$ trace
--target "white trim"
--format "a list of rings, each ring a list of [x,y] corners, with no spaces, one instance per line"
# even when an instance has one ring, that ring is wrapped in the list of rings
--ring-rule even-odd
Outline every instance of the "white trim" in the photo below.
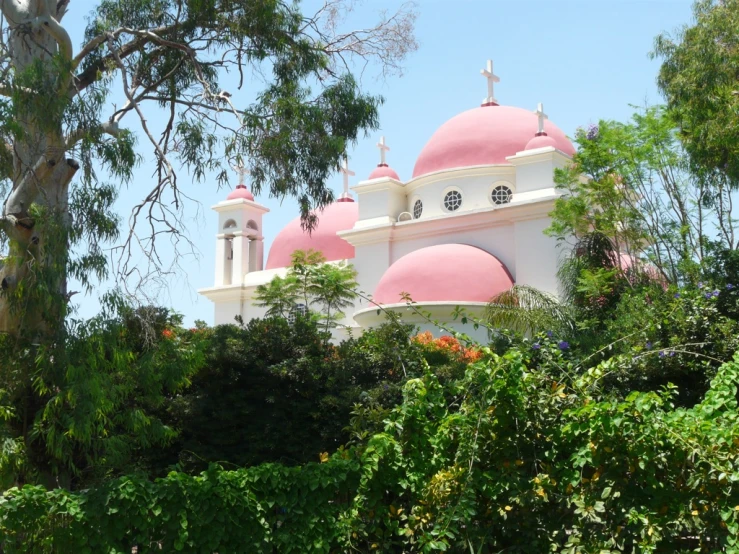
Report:
[[[515,167],[510,163],[506,164],[496,164],[472,166],[457,168],[445,169],[423,175],[409,181],[404,185],[409,194],[419,188],[439,181],[456,180],[468,177],[489,176],[506,176],[515,178]]]

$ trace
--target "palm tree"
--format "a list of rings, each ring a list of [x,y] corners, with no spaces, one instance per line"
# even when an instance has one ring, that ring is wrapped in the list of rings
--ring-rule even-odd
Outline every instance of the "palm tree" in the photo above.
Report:
[[[515,284],[512,288],[497,295],[490,300],[486,308],[485,317],[488,323],[494,328],[514,330],[526,334],[533,334],[540,331],[549,330],[555,331],[562,335],[566,335],[574,329],[574,320],[572,309],[567,305],[559,302],[556,297],[533,287]]]

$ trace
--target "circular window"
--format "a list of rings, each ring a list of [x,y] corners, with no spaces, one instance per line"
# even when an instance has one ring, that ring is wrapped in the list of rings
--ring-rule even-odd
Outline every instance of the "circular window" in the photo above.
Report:
[[[508,186],[502,185],[494,187],[491,193],[491,199],[493,203],[497,205],[509,203],[512,197],[512,190]]]
[[[462,196],[460,192],[455,190],[447,192],[444,198],[444,206],[446,210],[451,211],[456,211],[461,206],[462,202]]]
[[[301,303],[298,303],[291,309],[288,315],[287,320],[290,324],[294,324],[298,318],[304,318],[308,313],[308,309],[306,305]]]
[[[413,207],[413,217],[418,220],[421,216],[423,211],[423,204],[421,200],[416,200]]]

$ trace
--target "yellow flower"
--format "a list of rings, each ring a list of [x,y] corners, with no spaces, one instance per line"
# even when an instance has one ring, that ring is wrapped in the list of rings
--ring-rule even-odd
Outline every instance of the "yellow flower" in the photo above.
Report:
[[[698,510],[693,510],[691,513],[691,515],[696,516],[700,515],[699,514]]]
[[[321,463],[324,463],[328,461],[329,460],[329,456],[328,452],[322,452],[324,453],[320,453],[319,458]]]
[[[504,511],[511,511],[512,509],[513,508],[509,505],[506,505],[504,509],[506,510]]]

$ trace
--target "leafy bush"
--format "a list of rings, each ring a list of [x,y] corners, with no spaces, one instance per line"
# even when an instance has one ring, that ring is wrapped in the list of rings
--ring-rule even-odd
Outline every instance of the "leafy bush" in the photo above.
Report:
[[[180,550],[184,552],[478,552],[652,552],[656,553],[739,552],[739,466],[739,408],[737,398],[739,359],[720,367],[705,398],[690,410],[672,406],[672,391],[633,393],[623,400],[610,397],[599,385],[609,368],[603,363],[575,377],[568,371],[568,349],[553,341],[538,349],[513,349],[501,357],[482,347],[480,360],[469,366],[455,385],[458,395],[450,403],[438,378],[428,372],[421,378],[410,379],[403,387],[403,403],[390,412],[383,430],[351,450],[340,449],[322,463],[293,468],[271,464],[230,472],[213,467],[197,478],[175,473],[153,482],[128,477],[115,480],[98,489],[74,494],[28,486],[6,492],[0,505],[0,543],[5,553],[128,552],[136,545],[139,553]]]

